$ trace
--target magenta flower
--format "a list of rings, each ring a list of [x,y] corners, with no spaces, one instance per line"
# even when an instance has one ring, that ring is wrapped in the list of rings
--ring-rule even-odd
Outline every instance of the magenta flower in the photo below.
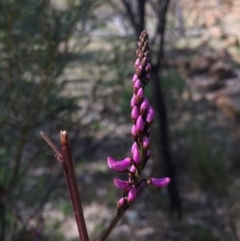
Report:
[[[116,178],[114,178],[114,182],[117,188],[125,190],[123,189],[125,189],[129,187],[129,185],[128,181],[124,181]]]
[[[168,185],[171,180],[170,178],[166,177],[164,178],[149,178],[147,181],[148,184],[152,186],[159,187],[164,187]]]
[[[141,174],[150,156],[150,128],[154,119],[154,110],[149,103],[149,101],[144,94],[145,86],[150,82],[150,73],[151,67],[148,46],[148,35],[146,31],[143,31],[137,44],[138,48],[136,52],[137,58],[134,65],[135,69],[135,73],[132,78],[133,90],[133,95],[130,102],[131,109],[131,117],[133,124],[131,131],[131,134],[134,141],[131,149],[132,157],[128,157],[120,161],[117,161],[111,157],[108,157],[108,164],[110,168],[118,172],[128,173],[128,180],[122,180],[115,178],[114,182],[117,188],[123,190],[123,197],[119,200],[117,205],[118,209],[133,202],[146,185],[146,183],[152,186],[159,187],[165,187],[170,182],[170,178],[155,178],[141,179]]]
[[[110,157],[107,158],[109,168],[113,169],[114,171],[121,172],[126,170],[130,165],[132,161],[131,158],[128,157],[120,161],[116,161],[114,158]]]

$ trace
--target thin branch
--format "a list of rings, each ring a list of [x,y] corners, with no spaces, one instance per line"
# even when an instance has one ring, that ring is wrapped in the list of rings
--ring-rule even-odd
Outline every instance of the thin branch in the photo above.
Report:
[[[45,133],[41,132],[40,133],[40,134],[42,137],[52,149],[56,154],[58,156],[62,156],[62,153],[61,152],[55,145],[46,135]]]
[[[89,239],[86,225],[84,217],[79,193],[78,189],[75,175],[74,171],[72,158],[70,146],[69,147],[68,135],[66,131],[61,131],[60,137],[61,139],[62,149],[62,156],[63,160],[62,162],[62,166],[66,179],[71,197],[73,207],[76,220],[81,241],[89,241]]]
[[[79,233],[80,239],[82,241],[89,241],[88,232],[87,234],[87,229],[84,217],[79,193],[78,189],[75,175],[73,165],[71,150],[69,144],[68,135],[66,131],[61,131],[60,134],[61,143],[62,147],[60,152],[59,150],[46,135],[42,132],[40,133],[42,137],[54,151],[59,162],[61,163],[62,167],[67,183],[73,207],[77,225]]]

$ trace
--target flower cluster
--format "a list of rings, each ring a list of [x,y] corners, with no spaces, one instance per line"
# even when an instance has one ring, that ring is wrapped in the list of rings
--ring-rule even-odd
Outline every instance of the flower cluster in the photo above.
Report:
[[[150,141],[149,137],[150,133],[150,128],[153,122],[154,116],[154,110],[147,99],[144,95],[144,89],[150,80],[150,73],[151,67],[148,46],[149,41],[147,32],[143,31],[140,36],[137,44],[138,48],[136,52],[137,58],[135,62],[135,73],[132,80],[133,88],[133,96],[130,104],[132,109],[131,113],[131,117],[133,124],[131,132],[134,142],[131,149],[132,155],[131,157],[126,157],[125,159],[118,161],[111,157],[107,157],[108,165],[112,170],[119,172],[128,173],[129,177],[127,181],[122,180],[115,178],[114,181],[116,187],[123,190],[123,197],[118,202],[118,208],[128,205],[135,200],[141,188],[141,184],[145,182],[151,186],[164,187],[170,182],[170,178],[156,178],[140,179],[141,174],[150,156]]]

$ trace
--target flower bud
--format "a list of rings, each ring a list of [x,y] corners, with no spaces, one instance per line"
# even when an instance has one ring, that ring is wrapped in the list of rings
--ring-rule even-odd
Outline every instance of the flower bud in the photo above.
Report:
[[[118,201],[117,206],[118,210],[119,209],[125,205],[125,198],[123,197]]]
[[[149,178],[147,181],[148,184],[152,186],[159,187],[164,187],[168,185],[171,180],[170,178],[166,177],[164,178]]]
[[[137,71],[137,67],[138,68],[140,64],[140,60],[138,58],[135,62],[134,66]]]
[[[134,108],[135,107],[137,103],[136,102],[136,97],[134,94],[133,96],[130,103],[131,108]]]
[[[143,116],[145,116],[146,113],[148,108],[149,104],[146,97],[145,99],[144,97],[144,99],[141,104],[140,107],[140,114]]]
[[[146,153],[148,151],[150,146],[150,142],[149,138],[145,136],[143,139],[143,148]]]
[[[134,124],[132,127],[131,134],[135,142],[137,139],[137,132],[136,127]]]
[[[146,121],[149,125],[149,127],[152,123],[154,118],[154,109],[150,106],[149,105],[148,110],[146,116]]]
[[[143,57],[142,61],[141,59],[141,64],[142,66],[146,66],[146,64],[150,61],[145,57]]]
[[[141,156],[138,148],[136,146],[133,150],[133,157],[132,155],[133,161],[137,164],[139,164],[141,161]]]
[[[134,149],[137,148],[138,148],[138,144],[135,142],[134,142],[131,149],[131,153],[133,154]]]
[[[139,111],[137,106],[136,106],[132,109],[131,114],[131,118],[134,124],[135,124],[137,119],[139,116]]]
[[[136,128],[137,134],[141,135],[142,133],[144,128],[144,124],[143,119],[141,115],[139,115],[139,117],[137,119],[136,124]]]
[[[143,66],[141,64],[137,67],[136,72],[137,76],[140,77],[142,76],[143,72]]]
[[[132,161],[131,158],[128,157],[120,161],[116,161],[114,158],[110,157],[107,158],[109,168],[118,172],[122,172],[126,170],[131,164]]]
[[[144,97],[144,92],[142,88],[141,88],[137,91],[136,96],[136,100],[137,104],[141,104],[142,101]]]
[[[132,79],[132,82],[135,83],[138,78],[138,77],[135,73]]]
[[[136,94],[141,87],[142,83],[141,85],[141,80],[139,79],[137,79],[135,83],[133,85],[134,93]]]
[[[129,187],[129,183],[126,181],[121,180],[116,178],[114,178],[114,183],[116,186],[118,188],[123,190]]]
[[[137,194],[136,189],[136,188],[133,184],[128,193],[127,200],[129,203],[133,202],[134,201],[136,197],[136,192]]]

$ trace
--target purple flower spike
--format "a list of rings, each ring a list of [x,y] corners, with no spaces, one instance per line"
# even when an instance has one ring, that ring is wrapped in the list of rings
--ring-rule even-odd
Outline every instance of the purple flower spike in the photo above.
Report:
[[[128,188],[129,184],[127,181],[119,180],[121,179],[114,178],[114,182],[117,188],[124,190],[124,189]]]
[[[141,115],[140,114],[136,122],[136,129],[138,133],[141,133],[142,132],[144,128],[144,124],[143,119]]]
[[[133,108],[136,106],[136,96],[134,94],[131,100],[131,101],[130,105],[132,109]]]
[[[135,123],[136,123],[137,118],[138,120],[139,115],[139,111],[136,105],[132,110],[131,114],[131,118],[134,124]]]
[[[164,187],[168,185],[171,180],[170,178],[166,177],[164,178],[149,178],[147,181],[148,184],[152,186],[159,187]]]
[[[134,148],[133,153],[133,161],[137,164],[141,163],[141,156],[138,148]]]
[[[138,103],[139,105],[142,101],[144,97],[144,92],[142,88],[141,88],[137,91],[136,96],[137,105]]]
[[[121,172],[126,170],[130,165],[132,161],[131,158],[128,157],[124,159],[121,161],[117,161],[113,158],[112,157],[108,157],[107,159],[109,168],[118,172]]]
[[[133,184],[128,193],[127,199],[129,203],[133,202],[135,200],[136,196],[137,193],[136,188]]]
[[[133,94],[130,105],[131,107],[131,117],[133,124],[131,132],[134,142],[131,148],[132,156],[119,161],[117,161],[111,157],[108,157],[108,164],[110,168],[118,172],[122,172],[128,175],[128,180],[123,180],[115,178],[114,181],[116,187],[123,190],[123,197],[118,202],[118,212],[121,213],[121,210],[125,211],[128,207],[136,198],[136,196],[140,194],[144,186],[148,184],[154,186],[162,187],[167,185],[171,179],[165,178],[159,179],[155,178],[141,179],[141,175],[150,157],[150,141],[149,137],[150,133],[150,128],[154,118],[154,110],[150,105],[148,99],[145,97],[144,92],[146,86],[150,80],[150,74],[151,68],[149,47],[148,46],[149,40],[147,31],[143,31],[141,34],[137,43],[138,48],[136,51],[137,58],[134,64],[135,72],[132,79],[133,89]]]
[[[137,81],[138,77],[136,74],[133,76],[132,82],[135,83]]]

